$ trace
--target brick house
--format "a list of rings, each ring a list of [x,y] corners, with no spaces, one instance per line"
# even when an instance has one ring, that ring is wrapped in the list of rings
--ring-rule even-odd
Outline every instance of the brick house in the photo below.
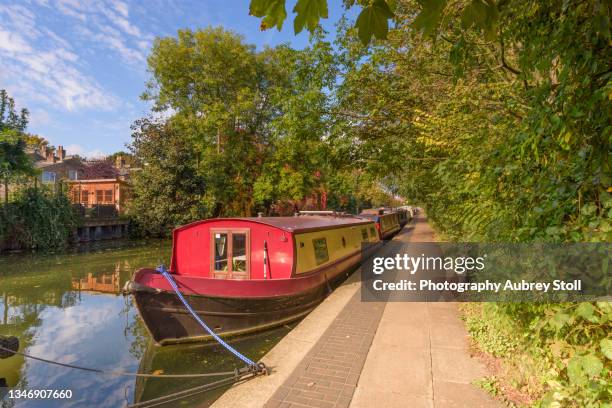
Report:
[[[34,163],[34,167],[40,170],[39,182],[49,185],[49,184],[56,185],[61,182],[67,180],[78,180],[82,174],[82,170],[83,164],[81,159],[77,156],[66,156],[66,152],[61,145],[56,149],[43,145],[38,148],[29,150],[28,154]]]

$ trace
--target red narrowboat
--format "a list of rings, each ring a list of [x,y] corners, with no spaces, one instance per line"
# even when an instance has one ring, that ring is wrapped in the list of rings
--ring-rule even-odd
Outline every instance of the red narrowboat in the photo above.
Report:
[[[368,257],[381,243],[374,222],[364,218],[331,214],[327,215],[302,215],[291,217],[225,218],[208,219],[177,228],[173,233],[173,245],[170,272],[180,290],[196,312],[217,334],[224,336],[240,335],[281,325],[303,317],[322,301],[362,260],[362,243],[366,249],[363,254]],[[133,296],[138,310],[153,339],[160,344],[206,340],[210,338],[183,306],[164,277],[154,269],[141,269],[136,272],[126,288]]]
[[[375,222],[379,237],[380,240],[387,240],[392,238],[401,228],[398,215],[396,212],[387,212],[383,209],[368,209],[360,213],[359,217],[367,218]]]

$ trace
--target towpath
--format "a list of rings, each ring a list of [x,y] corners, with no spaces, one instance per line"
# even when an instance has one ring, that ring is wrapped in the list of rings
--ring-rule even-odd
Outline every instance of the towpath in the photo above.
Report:
[[[262,377],[234,387],[225,393],[213,406],[269,407],[298,408],[312,407],[329,408],[352,407],[356,408],[377,407],[502,407],[471,382],[486,375],[484,367],[469,354],[467,333],[455,303],[391,302],[362,302],[359,287],[359,271],[351,277],[290,333],[263,359],[274,370],[270,376]],[[420,215],[380,251],[379,255],[391,255],[411,242],[434,242],[436,238],[424,215]]]

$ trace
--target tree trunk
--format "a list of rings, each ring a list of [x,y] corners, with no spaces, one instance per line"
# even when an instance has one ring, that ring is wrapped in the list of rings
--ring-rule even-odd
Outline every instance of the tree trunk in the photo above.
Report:
[[[8,177],[5,177],[4,180],[4,201],[7,206],[8,204],[9,197],[8,182]]]

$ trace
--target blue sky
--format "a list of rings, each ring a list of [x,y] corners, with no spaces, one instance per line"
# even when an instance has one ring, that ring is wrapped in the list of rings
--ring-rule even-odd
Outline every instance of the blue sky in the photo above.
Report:
[[[259,32],[259,19],[248,15],[248,0],[216,0],[194,1],[166,0],[130,1],[118,0],[0,0],[0,88],[7,89],[19,107],[26,107],[32,112],[28,131],[44,137],[53,145],[64,145],[70,154],[97,156],[123,150],[130,139],[130,125],[148,112],[148,106],[139,99],[147,79],[146,58],[153,40],[157,36],[172,36],[180,28],[195,28],[219,25],[242,34],[248,42],[259,47],[288,43],[298,49],[308,44],[308,33],[293,36],[292,11],[294,1],[289,0],[287,6],[289,17],[280,33],[276,29]],[[324,21],[323,27],[333,35],[334,25],[343,13],[340,0],[330,0],[329,19]]]

